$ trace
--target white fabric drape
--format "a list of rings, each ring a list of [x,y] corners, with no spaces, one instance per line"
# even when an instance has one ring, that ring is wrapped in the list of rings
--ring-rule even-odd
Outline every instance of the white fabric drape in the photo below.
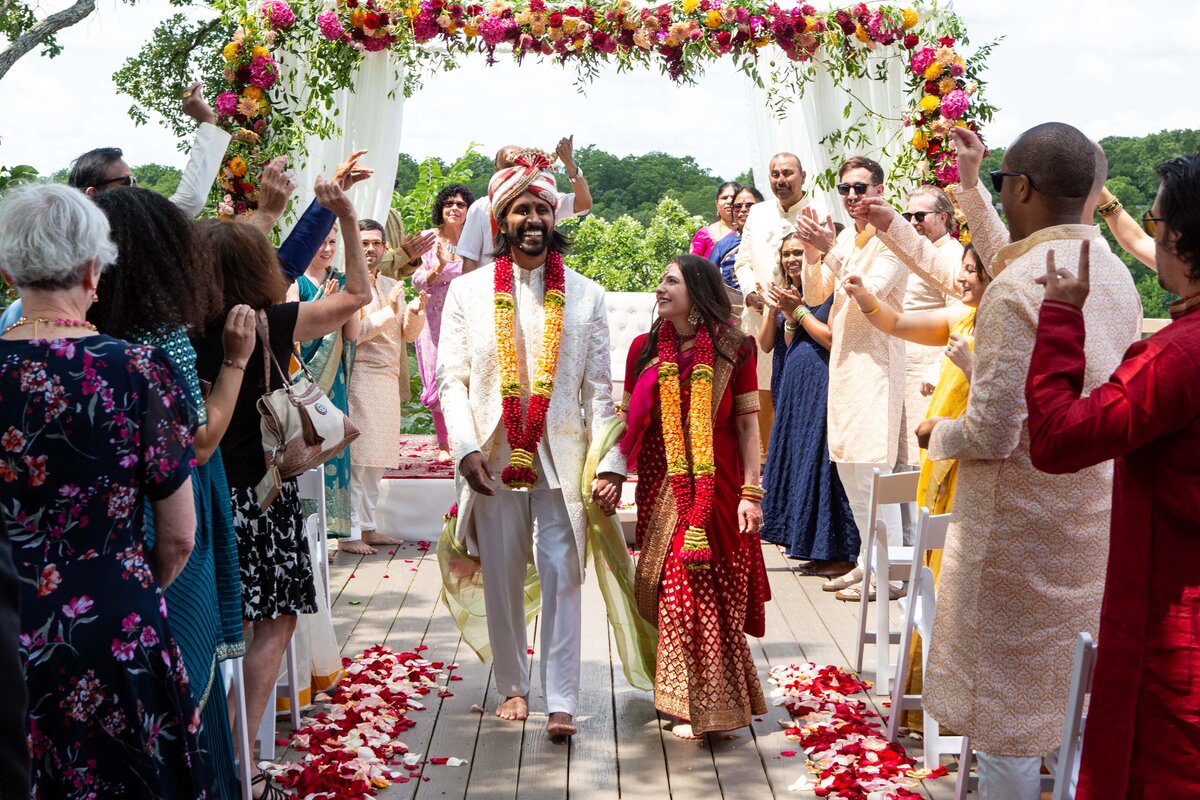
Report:
[[[314,197],[313,185],[317,176],[329,177],[339,163],[355,150],[364,149],[370,151],[359,162],[374,169],[374,177],[353,187],[349,195],[360,219],[369,218],[384,222],[391,202],[400,149],[404,101],[403,88],[403,68],[388,51],[366,53],[356,75],[353,89],[336,90],[333,97],[333,107],[341,112],[333,119],[342,131],[327,141],[311,135],[306,141],[307,156],[297,158],[292,165],[298,186],[294,217],[284,221],[285,232]]]
[[[901,118],[909,106],[910,98],[905,85],[904,60],[893,58],[887,62],[887,81],[868,78],[844,79],[843,86],[837,86],[824,68],[815,64],[813,80],[804,85],[801,96],[793,98],[781,120],[772,109],[769,87],[790,79],[787,56],[777,47],[772,45],[759,52],[763,82],[769,88],[760,88],[747,76],[748,115],[754,135],[752,139],[753,172],[758,188],[769,198],[768,164],[773,154],[783,151],[796,153],[809,177],[809,185],[821,198],[836,220],[849,224],[850,220],[843,210],[840,198],[834,190],[817,190],[813,181],[824,170],[837,167],[841,157],[833,156],[820,140],[829,133],[845,128],[859,117],[862,108],[856,101],[847,120],[843,115],[846,104],[853,101],[848,89],[872,110],[890,120],[884,123],[884,132],[876,138],[870,122],[867,127],[873,146],[860,152],[847,152],[843,156],[864,155],[879,161],[887,173],[893,160],[883,155],[882,147],[891,141],[890,150],[897,153],[903,136]],[[873,75],[885,59],[873,53],[869,58],[867,73]],[[775,91],[783,93],[791,90],[779,84]],[[773,62],[780,66],[775,69],[768,67]],[[902,191],[907,187],[889,187]]]

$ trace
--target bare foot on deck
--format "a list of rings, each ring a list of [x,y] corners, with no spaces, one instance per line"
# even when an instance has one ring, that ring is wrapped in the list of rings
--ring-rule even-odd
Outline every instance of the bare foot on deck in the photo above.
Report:
[[[453,459],[448,447],[439,446],[437,457],[437,461],[443,463],[450,463]]]
[[[364,530],[362,533],[362,541],[369,545],[382,546],[392,546],[401,545],[406,542],[402,539],[381,534],[373,530]]]
[[[548,736],[553,740],[561,740],[574,736],[577,732],[577,728],[573,721],[572,715],[565,712],[551,712],[549,716],[547,727]]]
[[[337,551],[349,553],[355,555],[374,555],[377,551],[363,540],[340,539],[338,543]]]
[[[509,697],[497,708],[495,714],[501,719],[509,721],[523,721],[527,719],[528,715],[528,705],[525,697]]]
[[[687,740],[695,740],[699,738],[699,735],[694,733],[690,723],[680,721],[673,724],[669,731],[676,737]]]

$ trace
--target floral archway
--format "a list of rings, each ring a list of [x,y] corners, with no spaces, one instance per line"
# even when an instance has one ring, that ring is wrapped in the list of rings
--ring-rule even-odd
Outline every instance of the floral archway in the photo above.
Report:
[[[679,0],[643,8],[625,0],[610,0],[572,5],[536,0],[336,0],[334,7],[320,0],[265,0],[256,9],[241,3],[219,8],[236,29],[222,50],[225,86],[214,87],[218,122],[235,136],[214,192],[214,202],[224,217],[243,213],[256,205],[256,172],[272,155],[306,153],[306,145],[339,135],[336,93],[355,89],[363,61],[386,51],[391,78],[389,92],[411,96],[431,74],[452,69],[465,59],[482,56],[490,65],[507,53],[519,63],[527,58],[550,61],[575,70],[580,88],[596,77],[601,65],[612,64],[620,70],[657,69],[675,82],[690,83],[709,65],[728,61],[759,87],[775,118],[786,119],[790,106],[818,76],[846,92],[843,122],[819,137],[831,154],[847,154],[872,145],[890,167],[889,182],[895,186],[932,183],[943,186],[957,182],[957,168],[947,135],[956,124],[977,130],[994,112],[983,97],[982,72],[992,45],[984,45],[968,59],[961,50],[967,36],[962,20],[950,12],[865,4],[821,12],[806,3],[787,7],[758,0]],[[901,66],[904,98],[899,116],[889,116],[856,95],[853,85],[893,78]],[[374,165],[385,175],[399,153],[397,136],[393,153],[372,154]],[[828,189],[833,179],[826,169],[817,181]]]

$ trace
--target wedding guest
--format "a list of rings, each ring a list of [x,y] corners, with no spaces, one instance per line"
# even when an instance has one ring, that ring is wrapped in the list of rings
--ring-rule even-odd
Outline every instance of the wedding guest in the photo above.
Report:
[[[473,202],[468,210],[458,247],[458,254],[463,262],[463,272],[467,273],[480,266],[486,266],[494,261],[495,240],[497,229],[487,197],[482,196]],[[558,221],[585,214],[592,208],[593,202],[586,178],[574,160],[573,135],[560,139],[554,153],[562,163],[563,169],[572,189],[570,193],[555,192],[558,202],[555,214]],[[515,145],[506,145],[496,153],[494,174],[508,168],[516,157],[525,148]]]
[[[637,458],[637,541],[640,549],[635,589],[640,611],[660,631],[654,692],[656,709],[675,718],[672,733],[681,738],[696,738],[706,733],[744,727],[767,708],[746,635],[761,637],[765,629],[765,604],[771,597],[757,534],[762,523],[755,342],[732,325],[731,307],[719,272],[711,262],[694,255],[681,255],[669,264],[656,290],[658,316],[649,333],[638,336],[629,347],[626,370],[632,389],[622,451]],[[686,505],[680,493],[667,502],[658,502],[659,495],[673,491],[667,463],[679,459],[689,465],[687,498],[702,496],[703,464],[713,468],[709,508]],[[669,392],[679,392],[668,404]]]
[[[834,293],[815,309],[804,305],[799,291],[804,254],[803,242],[795,231],[783,240],[779,259],[788,284],[761,290],[771,314],[765,316],[760,333],[760,348],[774,355],[772,395],[778,412],[772,429],[764,475],[762,539],[784,547],[789,557],[810,561],[801,571],[833,578],[852,570],[860,547],[860,537],[845,491],[829,456],[826,434],[829,373],[829,351],[833,343],[828,321]]]
[[[710,224],[702,227],[695,233],[691,241],[690,253],[709,258],[715,245],[736,229],[734,223],[735,213],[732,206],[737,194],[743,187],[735,181],[726,181],[718,187],[715,200],[717,219]]]
[[[320,204],[334,213],[347,243],[345,289],[317,301],[304,303],[284,302],[287,285],[273,247],[262,233],[245,223],[207,220],[197,224],[198,247],[215,261],[214,277],[223,298],[218,318],[192,339],[197,355],[197,371],[202,380],[214,381],[227,366],[245,373],[220,448],[226,468],[238,546],[245,627],[252,635],[245,659],[246,719],[260,720],[274,691],[280,661],[296,625],[296,614],[317,611],[313,566],[310,561],[295,479],[281,480],[276,498],[262,509],[256,489],[266,475],[258,400],[267,392],[283,388],[285,380],[273,366],[269,375],[264,372],[263,336],[257,336],[249,360],[236,363],[224,348],[221,319],[235,307],[244,304],[265,318],[271,356],[285,369],[295,342],[321,338],[344,325],[370,297],[368,279],[358,240],[356,214],[339,185],[318,178],[314,189]]]
[[[1036,800],[1043,757],[1055,755],[1061,739],[1075,639],[1079,631],[1097,632],[1111,505],[1111,467],[1101,464],[1068,476],[1047,476],[1031,465],[1024,391],[1043,293],[1033,280],[1044,273],[1047,253],[1068,270],[1077,268],[1080,241],[1096,239],[1098,228],[1080,223],[1098,169],[1093,144],[1077,129],[1061,123],[1045,123],[1026,131],[1010,146],[993,178],[1007,220],[1011,243],[994,251],[990,266],[993,279],[978,310],[972,387],[965,411],[955,420],[927,419],[917,433],[931,460],[959,459],[955,512],[946,541],[923,702],[943,725],[971,738],[979,756],[981,795]],[[1092,301],[1085,312],[1087,339],[1083,388],[1091,392],[1114,370],[1126,348],[1140,337],[1141,305],[1127,268],[1105,247],[1092,252]],[[952,130],[962,181],[957,197],[975,242],[999,243],[1006,237],[988,192],[977,181],[984,148],[976,134],[959,127]]]
[[[1135,218],[1126,211],[1122,203],[1105,186],[1101,191],[1096,212],[1107,226],[1121,247],[1149,269],[1157,271],[1155,238],[1146,233]],[[1153,213],[1148,209],[1147,214]]]
[[[1200,476],[1194,455],[1200,443],[1200,279],[1200,155],[1188,155],[1158,165],[1160,185],[1155,202],[1143,220],[1156,249],[1156,270],[1164,288],[1182,298],[1171,305],[1172,323],[1148,339],[1134,343],[1108,380],[1081,397],[1090,369],[1088,318],[1082,308],[1095,308],[1096,298],[1088,299],[1091,286],[1097,283],[1087,240],[1082,243],[1076,275],[1058,266],[1054,250],[1046,255],[1045,290],[1025,392],[1028,407],[1031,460],[1043,472],[1062,473],[1086,469],[1115,457],[1109,556],[1077,799],[1189,797],[1200,795],[1200,686],[1195,679],[1195,654],[1200,644],[1195,598],[1200,596],[1200,543],[1195,524]]]
[[[236,366],[223,367],[213,390],[204,399],[196,369],[196,356],[186,330],[200,330],[219,313],[221,301],[209,259],[195,247],[192,223],[167,199],[147,189],[131,188],[102,193],[94,200],[107,217],[118,253],[117,261],[104,272],[88,317],[105,335],[158,347],[172,361],[196,421],[195,440],[196,463],[191,470],[196,520],[193,549],[183,570],[165,591],[171,630],[187,671],[192,698],[201,715],[200,742],[210,757],[221,795],[235,796],[239,789],[225,698],[227,689],[217,663],[244,655],[237,545],[224,466],[217,444],[226,430],[243,374]],[[254,348],[253,313],[243,305],[228,312],[222,336],[227,356],[236,365],[245,363]],[[156,540],[156,515],[147,506],[145,529],[147,547]]]
[[[889,475],[897,464],[904,397],[904,343],[877,330],[867,318],[886,304],[898,312],[902,307],[908,274],[902,262],[876,237],[874,227],[861,218],[835,238],[833,222],[827,215],[822,222],[814,210],[805,210],[798,219],[798,229],[806,251],[802,280],[802,296],[811,303],[821,303],[835,294],[829,317],[833,338],[830,359],[828,411],[828,445],[866,547],[874,469]],[[856,155],[839,166],[837,188],[847,212],[852,215],[862,198],[883,196],[885,175],[878,162]],[[875,587],[861,587],[863,554],[860,549],[859,567],[822,585],[826,591],[836,591],[838,599],[858,601],[862,590],[874,597]],[[835,286],[856,274],[881,302],[867,314],[859,309]],[[886,504],[879,509],[878,516],[886,524],[889,546],[900,546],[902,534],[899,506]],[[889,584],[890,599],[899,597],[899,585]]]
[[[376,545],[399,545],[403,540],[378,532],[376,509],[384,470],[399,466],[402,407],[411,397],[406,343],[415,341],[424,324],[424,309],[428,294],[423,292],[406,305],[403,283],[381,274],[378,269],[379,257],[387,248],[383,227],[376,220],[364,219],[358,223],[369,276],[368,289],[369,302],[359,311],[359,332],[354,369],[348,386],[350,417],[359,428],[361,436],[350,446],[351,468],[351,525],[356,535],[339,542],[339,550],[360,555],[374,555]]]
[[[0,200],[0,267],[25,301],[25,316],[0,334],[0,413],[5,425],[3,471],[5,491],[0,496],[5,546],[11,546],[21,585],[21,653],[29,699],[29,746],[33,797],[78,796],[81,791],[112,797],[203,798],[214,792],[208,757],[195,735],[199,720],[184,666],[167,621],[162,592],[180,575],[192,550],[196,519],[189,465],[193,457],[192,426],[186,394],[170,361],[159,349],[100,335],[86,317],[104,269],[118,257],[103,213],[81,191],[60,184],[12,188]],[[149,500],[158,522],[153,548],[143,541],[143,503]]]
[[[464,184],[450,184],[440,192],[434,202],[433,215],[434,230],[438,238],[438,244],[425,255],[420,268],[412,275],[413,290],[429,294],[425,309],[426,322],[416,341],[416,356],[422,382],[421,402],[430,410],[437,438],[439,460],[445,462],[451,461],[447,431],[439,400],[436,378],[437,352],[442,310],[451,281],[462,274],[463,262],[456,252],[467,210],[473,201],[473,195]]]
[[[763,195],[754,186],[739,187],[731,206],[733,213],[732,224],[733,230],[714,245],[707,257],[720,268],[725,283],[736,295],[736,302],[731,295],[731,302],[735,303],[734,313],[740,315],[742,295],[735,272],[736,259],[742,240],[742,234],[751,208],[764,200]]]

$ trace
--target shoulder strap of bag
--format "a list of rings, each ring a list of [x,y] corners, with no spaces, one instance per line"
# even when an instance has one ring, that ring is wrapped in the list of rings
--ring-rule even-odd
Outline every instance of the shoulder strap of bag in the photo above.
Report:
[[[272,364],[281,378],[285,388],[291,386],[291,381],[274,356],[270,343],[268,322],[265,310],[258,310],[256,317],[256,329],[263,351],[264,375],[264,394],[270,394],[270,373]]]

